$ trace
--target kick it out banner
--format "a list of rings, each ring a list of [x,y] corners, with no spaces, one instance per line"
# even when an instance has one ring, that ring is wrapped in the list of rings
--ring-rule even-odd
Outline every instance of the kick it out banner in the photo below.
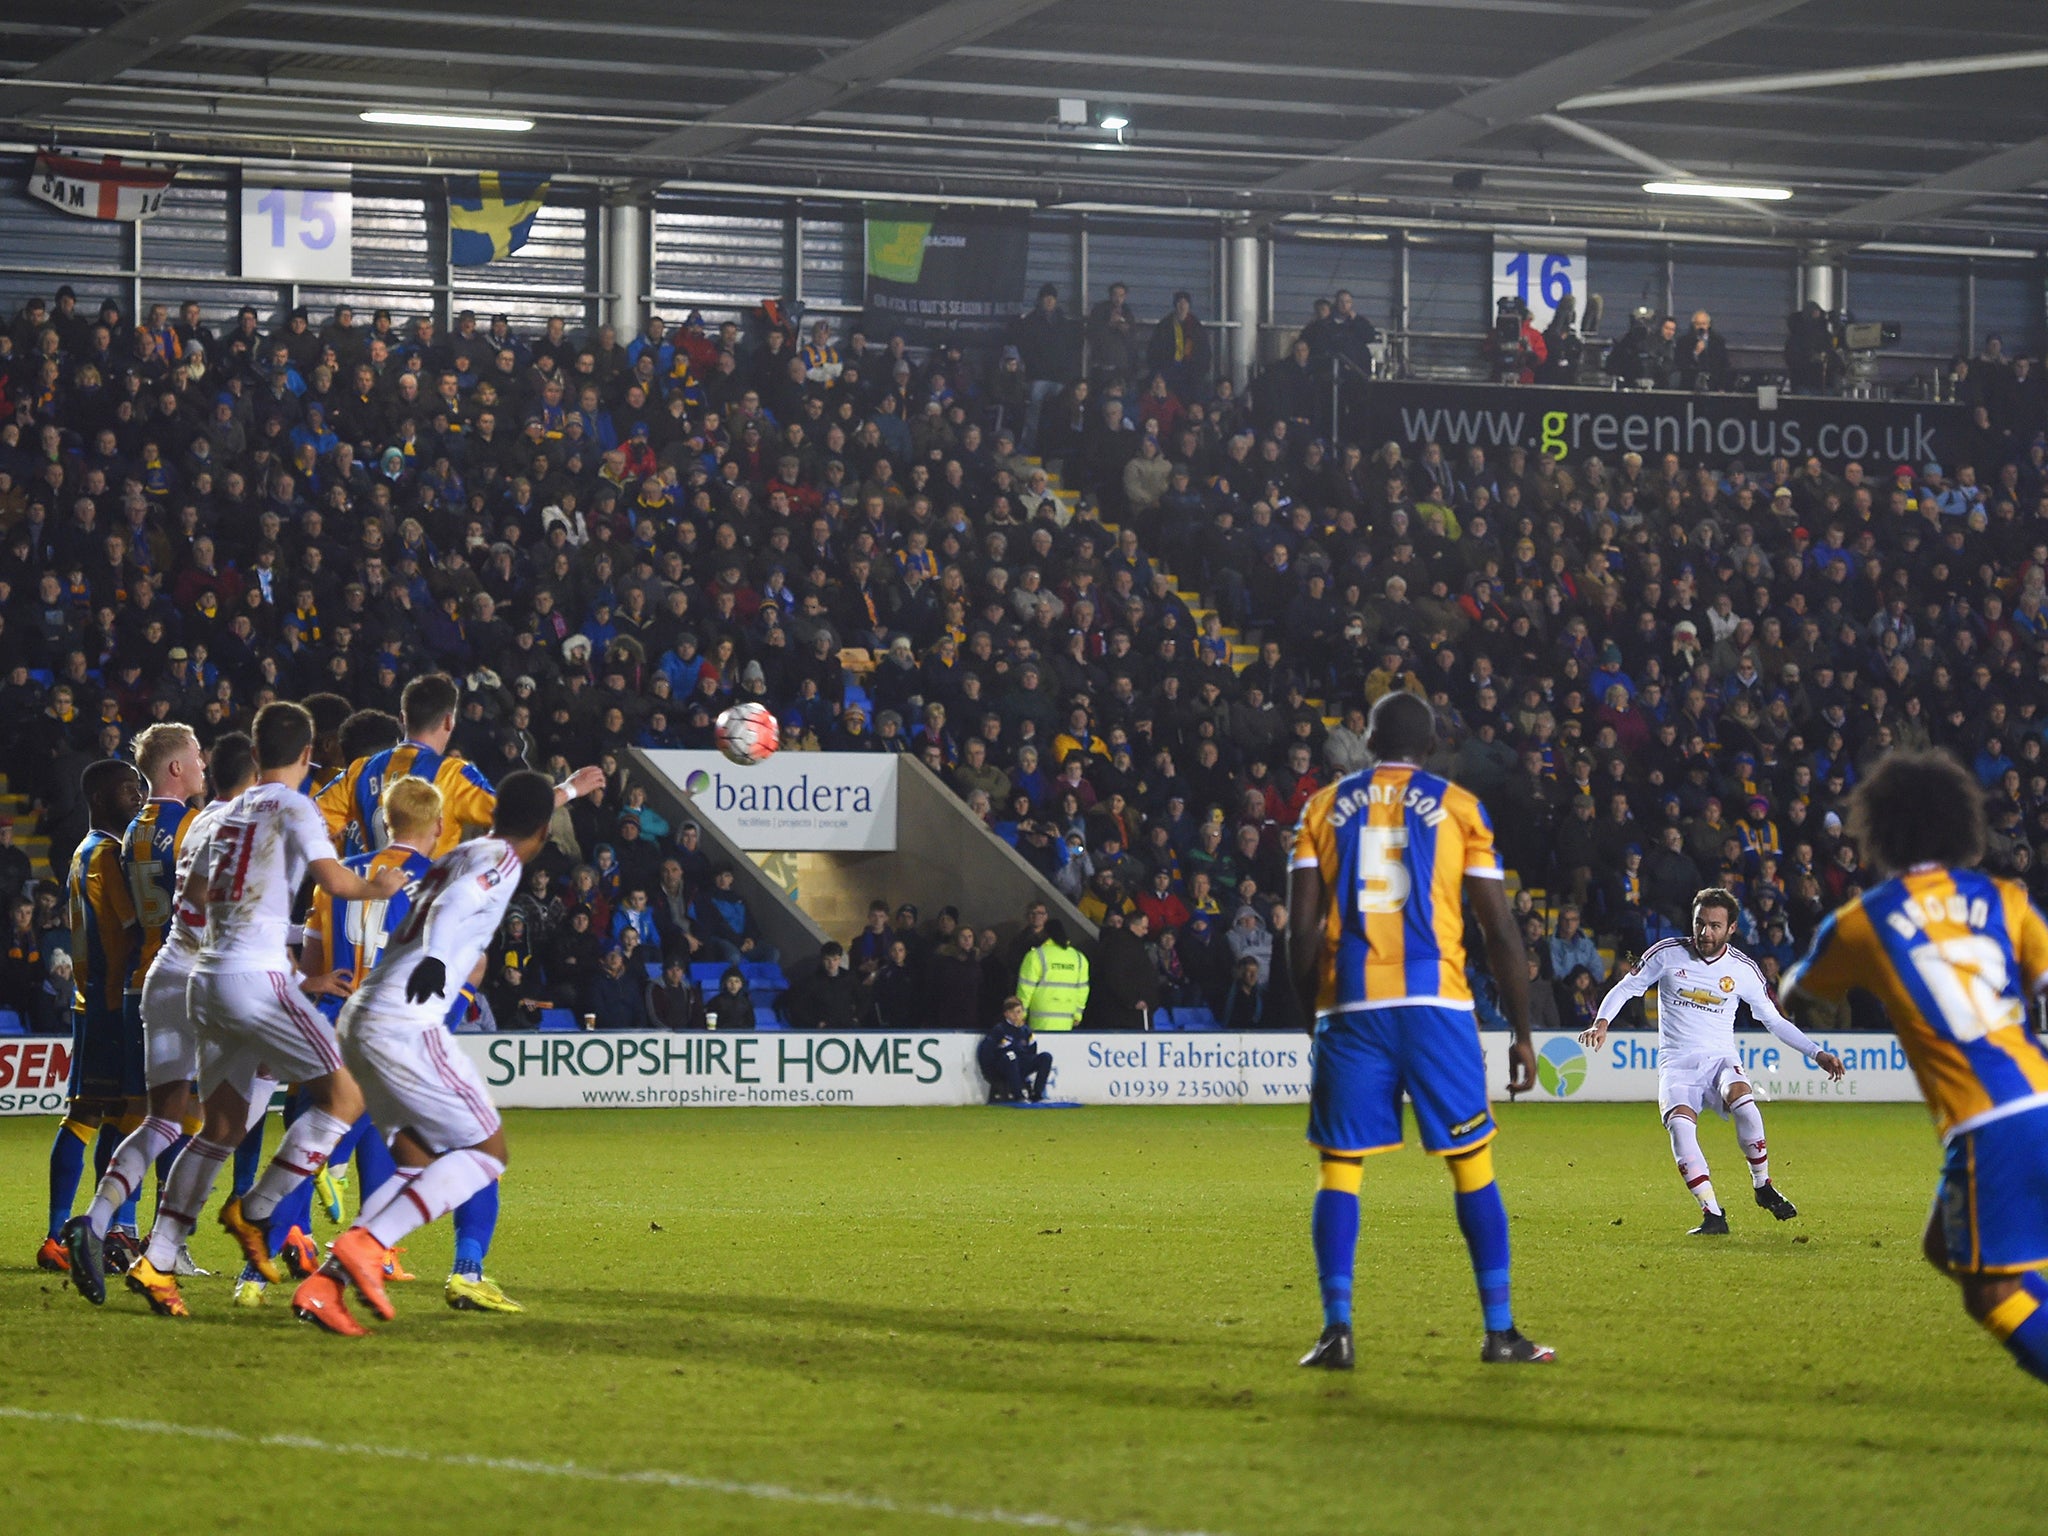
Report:
[[[986,342],[998,340],[1020,309],[1030,232],[1024,213],[982,208],[957,209],[874,205],[867,209],[865,228],[865,326],[869,336],[881,338],[900,333],[915,346],[941,345],[952,340]]]

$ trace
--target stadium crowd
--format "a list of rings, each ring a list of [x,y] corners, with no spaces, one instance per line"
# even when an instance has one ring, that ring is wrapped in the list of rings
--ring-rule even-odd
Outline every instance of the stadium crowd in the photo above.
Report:
[[[0,1004],[62,1028],[65,861],[85,829],[78,770],[156,719],[185,719],[208,741],[278,695],[394,712],[405,679],[441,668],[464,689],[456,749],[491,775],[600,757],[609,787],[571,804],[494,948],[486,1000],[501,1029],[566,1005],[612,1028],[753,1019],[746,966],[783,964],[796,979],[780,1007],[793,1024],[997,1019],[1029,943],[885,908],[849,948],[778,957],[691,823],[669,824],[624,766],[628,746],[710,747],[716,714],[741,699],[769,704],[796,748],[915,753],[1099,924],[1096,1023],[1190,1005],[1246,1027],[1300,1027],[1288,987],[1268,985],[1284,941],[1289,828],[1310,794],[1363,761],[1363,707],[1398,687],[1440,707],[1443,765],[1490,806],[1540,978],[1537,1023],[1590,1024],[1608,965],[1681,925],[1698,887],[1725,885],[1743,902],[1740,942],[1774,973],[1863,877],[1837,807],[1875,756],[1930,741],[1959,751],[1993,798],[1996,862],[2043,890],[2034,847],[2048,836],[2048,400],[2037,372],[1991,345],[1962,369],[1977,423],[1961,463],[1880,465],[1588,456],[1333,440],[1319,411],[1333,355],[1358,360],[1377,333],[1340,293],[1241,397],[1216,376],[1210,336],[1187,295],[1147,322],[1118,283],[1082,316],[1048,286],[991,358],[785,322],[771,305],[739,322],[652,318],[638,337],[482,322],[292,313],[274,327],[246,308],[215,332],[196,302],[134,318],[61,289],[0,329],[0,717],[13,789],[32,796],[54,868],[34,871],[0,824],[0,897],[11,904]],[[700,996],[688,965],[731,968]],[[1215,605],[1200,623],[1172,577]]]

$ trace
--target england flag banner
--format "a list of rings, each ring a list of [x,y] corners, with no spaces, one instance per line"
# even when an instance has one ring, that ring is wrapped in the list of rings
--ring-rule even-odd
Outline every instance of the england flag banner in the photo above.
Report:
[[[140,221],[160,212],[165,194],[177,174],[177,167],[156,163],[130,161],[118,156],[84,157],[44,151],[35,156],[27,190],[31,196],[75,216],[112,221]]]

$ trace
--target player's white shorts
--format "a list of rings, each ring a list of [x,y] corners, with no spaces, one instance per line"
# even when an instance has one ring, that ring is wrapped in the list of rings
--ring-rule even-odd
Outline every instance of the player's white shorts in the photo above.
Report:
[[[499,1130],[501,1122],[479,1070],[467,1055],[452,1045],[447,1030],[438,1026],[426,1029],[379,1027],[345,1013],[339,1031],[344,1058],[362,1090],[375,1126],[388,1137],[407,1128],[435,1154],[482,1144]]]
[[[1734,1057],[1711,1057],[1660,1067],[1659,1090],[1660,1117],[1667,1119],[1674,1108],[1685,1107],[1697,1112],[1704,1108],[1726,1119],[1729,1113],[1725,1100],[1726,1091],[1737,1080],[1747,1081],[1747,1075]]]
[[[334,1031],[298,990],[295,977],[285,972],[253,971],[221,974],[195,971],[188,984],[187,1005],[201,1045],[199,1081],[203,1096],[225,1081],[247,1099],[258,1090],[259,1081],[266,1078],[285,1083],[301,1083],[329,1075],[343,1066]]]
[[[200,1045],[188,1006],[187,987],[191,971],[185,967],[153,963],[144,978],[140,1002],[145,1047],[146,1085],[151,1089],[171,1083],[198,1081],[200,1073]]]

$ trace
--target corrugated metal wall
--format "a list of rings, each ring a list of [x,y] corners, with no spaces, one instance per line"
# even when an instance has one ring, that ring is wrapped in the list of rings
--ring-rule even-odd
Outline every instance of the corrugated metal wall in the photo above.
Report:
[[[1399,302],[1400,250],[1393,236],[1373,235],[1355,239],[1277,239],[1273,245],[1271,311],[1276,346],[1267,348],[1266,356],[1278,355],[1278,343],[1291,341],[1292,335],[1312,318],[1315,300],[1332,297],[1340,288],[1351,292],[1358,311],[1384,330],[1395,326]]]
[[[510,259],[451,274],[448,269],[440,179],[359,176],[356,183],[353,284],[298,292],[317,315],[346,300],[364,313],[387,307],[402,321],[443,306],[509,313],[517,326],[535,326],[558,312],[580,327],[597,321],[601,213],[589,189],[563,189],[539,215],[527,247]],[[0,305],[6,311],[69,280],[90,308],[103,297],[172,305],[196,297],[216,325],[250,302],[271,321],[290,290],[237,277],[231,172],[204,168],[182,175],[159,216],[141,227],[141,278],[130,271],[130,227],[64,215],[26,196],[27,160],[0,158]],[[771,296],[795,293],[823,311],[857,311],[862,296],[862,211],[858,204],[799,199],[662,197],[653,220],[655,302],[665,313],[701,308],[715,324]],[[1309,315],[1314,299],[1349,287],[1365,314],[1389,329],[1397,323],[1405,254],[1411,367],[1442,376],[1483,376],[1478,340],[1489,319],[1490,240],[1482,233],[1419,231],[1402,238],[1370,231],[1348,239],[1277,238],[1262,355],[1270,356]],[[1847,264],[1847,303],[1861,318],[1901,320],[1906,340],[1883,360],[1886,376],[1927,371],[1929,358],[1967,349],[1995,329],[2013,350],[2038,350],[2048,338],[2040,261],[1862,255]],[[1166,311],[1176,290],[1190,291],[1198,313],[1213,322],[1222,312],[1222,229],[1208,220],[1049,212],[1033,215],[1021,309],[1047,281],[1078,314],[1120,279],[1146,321]],[[1606,332],[1617,332],[1636,303],[1710,309],[1744,367],[1774,363],[1798,289],[1794,249],[1715,247],[1600,237],[1588,243],[1589,288],[1607,300]]]

